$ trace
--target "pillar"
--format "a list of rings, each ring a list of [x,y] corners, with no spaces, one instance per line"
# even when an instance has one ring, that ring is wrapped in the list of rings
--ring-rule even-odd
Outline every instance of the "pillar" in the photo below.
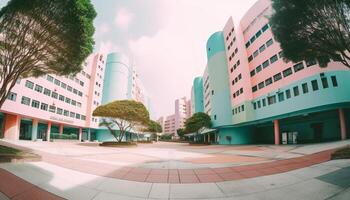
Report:
[[[344,111],[343,109],[339,109],[339,114],[340,124],[341,140],[345,140],[346,138],[346,125]]]
[[[39,120],[37,119],[33,119],[32,122],[32,138],[31,136],[32,141],[36,141],[37,140],[38,126]]]
[[[64,126],[65,125],[61,124],[59,126],[59,133],[60,135],[63,134]]]
[[[279,125],[279,121],[277,120],[272,121],[274,122],[274,129],[275,141],[275,145],[279,145],[280,143],[280,134]]]
[[[52,123],[49,121],[47,125],[48,127],[47,128],[47,132],[46,139],[49,143],[50,139],[51,127]]]
[[[88,132],[88,141],[91,141],[91,129],[89,127]]]
[[[210,133],[208,133],[208,143],[210,143]]]
[[[20,115],[7,114],[5,115],[4,134],[4,139],[13,140],[19,140],[20,126],[21,119]]]
[[[79,128],[79,135],[78,139],[79,137],[79,142],[83,141],[82,140],[82,135],[83,131],[82,133],[82,128]]]

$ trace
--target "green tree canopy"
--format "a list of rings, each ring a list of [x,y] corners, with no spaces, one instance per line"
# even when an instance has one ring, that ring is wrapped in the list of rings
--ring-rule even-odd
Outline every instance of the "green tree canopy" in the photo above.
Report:
[[[195,113],[192,117],[188,118],[185,123],[185,132],[188,133],[198,133],[199,130],[204,127],[207,128],[211,128],[212,124],[210,116],[205,113],[199,112],[200,113]]]
[[[101,125],[107,127],[112,135],[115,136],[118,141],[121,142],[125,134],[126,133],[132,130],[135,126],[139,126],[143,125],[144,126],[148,125],[149,120],[149,113],[146,108],[142,103],[131,100],[122,100],[118,101],[115,101],[98,107],[94,110],[93,115],[94,116],[103,118]],[[115,124],[119,129],[119,134],[116,134],[114,128]]]
[[[304,60],[309,61],[317,60],[321,67],[326,67],[331,60],[339,62],[350,68],[350,0],[272,0],[272,5],[274,12],[270,19],[270,22],[275,39],[280,42],[284,58],[288,61],[299,62]]]
[[[177,135],[181,138],[183,138],[186,133],[186,130],[183,128],[179,128],[181,129],[177,129]]]
[[[93,21],[96,16],[96,13],[93,6],[89,0],[10,0],[7,5],[0,10],[0,80],[1,84],[0,93],[0,108],[14,86],[18,78],[37,77],[46,74],[68,75],[78,73],[81,69],[81,65],[88,55],[92,53],[94,44],[93,37],[94,32]]]
[[[148,125],[146,129],[143,131],[154,133],[160,133],[162,132],[162,128],[160,124],[158,122],[151,120],[148,123]]]

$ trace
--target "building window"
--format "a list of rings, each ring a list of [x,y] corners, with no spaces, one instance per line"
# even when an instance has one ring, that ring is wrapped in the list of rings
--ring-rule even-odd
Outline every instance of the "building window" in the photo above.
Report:
[[[272,104],[276,103],[276,96],[274,95],[269,97],[268,98],[268,105],[272,105]]]
[[[72,92],[72,87],[71,86],[67,86],[67,90],[71,92]]]
[[[27,97],[23,96],[22,95],[21,104],[27,105],[31,105],[30,104],[31,99]]]
[[[215,116],[214,114],[214,120],[218,119],[217,118],[216,114]]]
[[[318,63],[317,62],[315,59],[310,59],[312,60],[306,60],[305,63],[306,61],[306,66],[309,67],[314,65]]]
[[[86,116],[82,115],[81,116],[81,120],[85,120],[84,121],[86,120]]]
[[[239,90],[241,95],[243,92],[243,88],[239,88],[241,89]]]
[[[47,76],[47,80],[51,82],[53,82],[54,78],[52,76],[48,75]]]
[[[271,46],[273,43],[273,39],[271,39],[267,41],[266,44],[267,47]]]
[[[66,98],[65,101],[66,103],[70,104],[71,103],[71,99],[70,98]]]
[[[272,82],[272,78],[269,78],[265,80],[265,86],[267,86],[271,84],[272,84],[273,80]]]
[[[255,35],[251,37],[250,41],[251,45],[256,39]]]
[[[257,109],[257,105],[255,101],[253,104],[254,111],[255,110]]]
[[[84,82],[82,81],[80,81],[80,85],[83,86],[84,86]]]
[[[65,83],[61,82],[61,87],[64,89],[66,89],[67,85]]]
[[[264,81],[258,84],[258,88],[261,89],[265,87],[264,82]]]
[[[308,93],[308,87],[307,83],[303,83],[302,85],[302,89],[304,94]]]
[[[298,86],[294,86],[296,87],[293,87],[293,90],[294,96],[298,96],[299,94],[299,90]]]
[[[243,104],[241,107],[242,112],[243,112],[245,108]]]
[[[265,44],[264,44],[259,48],[259,52],[262,53],[266,48]]]
[[[338,84],[336,76],[331,76],[332,84],[335,88],[336,86],[337,88]]]
[[[41,103],[41,110],[47,111],[48,109],[48,104],[44,103]]]
[[[73,93],[76,94],[78,94],[78,90],[77,89],[73,89]]]
[[[211,91],[212,95],[214,95],[214,90]]]
[[[259,51],[257,49],[253,54],[254,59],[255,58],[259,55]]]
[[[42,93],[43,89],[43,87],[39,85],[35,85],[35,89],[34,90],[38,92]]]
[[[283,76],[286,77],[287,77],[293,73],[291,68],[289,68],[283,71]]]
[[[7,97],[7,99],[12,101],[16,101],[17,94],[12,92],[10,92]]]
[[[68,110],[64,110],[64,116],[69,116],[69,111]]]
[[[75,113],[74,112],[70,112],[70,116],[71,118],[75,118]]]
[[[284,100],[284,93],[282,92],[283,93],[278,93],[278,98],[279,102],[285,101]]]
[[[327,78],[326,77],[322,77],[324,78],[321,78],[323,88],[328,88],[329,87]]]
[[[72,105],[76,106],[76,102],[77,101],[73,100],[71,102]]]
[[[65,97],[63,95],[59,95],[59,99],[60,101],[64,101]]]
[[[274,76],[273,78],[275,82],[281,80],[282,79],[282,75],[283,74],[279,73],[275,75]]]
[[[302,70],[303,68],[304,70],[304,66],[302,62],[299,63],[293,66],[294,70],[294,72],[297,72]]]
[[[44,90],[44,95],[51,96],[51,90],[50,90],[46,88]]]
[[[255,69],[250,72],[250,75],[252,78],[255,74]]]
[[[317,91],[319,89],[317,80],[312,80],[311,82],[313,91]]]
[[[267,24],[263,26],[261,30],[263,31],[261,32],[265,32],[269,27],[269,24]]]
[[[35,108],[39,108],[40,104],[40,102],[35,100],[32,100],[32,102],[31,106]]]
[[[253,86],[255,87],[252,87],[252,92],[256,92],[257,90],[257,86]]]
[[[57,108],[57,114],[62,115],[63,113],[63,109],[59,108]]]
[[[287,99],[291,98],[291,92],[288,88],[286,91],[286,97]]]
[[[79,102],[77,102],[77,106],[80,107],[83,105]]]
[[[60,86],[60,82],[61,83],[58,79],[55,79],[54,82],[55,85]]]
[[[260,108],[261,108],[261,101],[259,99],[257,102],[257,107]]]
[[[28,88],[33,89],[34,85],[34,83],[30,81],[26,80],[25,86]]]
[[[54,92],[52,92],[51,97],[57,99],[58,97],[58,93]]]
[[[253,56],[252,55],[248,57],[248,62],[251,62],[253,60]]]
[[[270,62],[271,64],[277,61],[278,60],[278,56],[276,55],[275,55],[270,58]]]
[[[264,99],[266,98],[262,99],[262,104],[264,108],[266,105],[266,99]]]
[[[76,116],[76,119],[80,119],[80,114],[76,114],[75,118]]]
[[[250,45],[250,41],[249,41],[245,44],[245,45],[247,49]]]
[[[50,105],[49,108],[49,112],[55,113],[56,111],[56,107],[52,105]]]
[[[265,60],[267,61],[264,61],[262,65],[264,69],[265,68],[269,66],[269,60]]]
[[[257,68],[256,66],[256,73],[259,73],[262,69],[262,68],[260,64]]]

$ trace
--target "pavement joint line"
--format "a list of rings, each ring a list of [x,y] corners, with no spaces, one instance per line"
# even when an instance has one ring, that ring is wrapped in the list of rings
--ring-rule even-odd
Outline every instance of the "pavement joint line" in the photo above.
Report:
[[[217,187],[225,197],[230,197],[230,196],[226,194],[220,186],[215,182],[215,184]]]
[[[149,199],[150,198],[150,194],[152,190],[154,183],[152,183],[149,191],[148,194],[147,198]]]
[[[343,188],[343,189],[330,196],[325,199],[325,200],[334,199],[332,198],[336,197],[345,191],[349,189],[350,189],[350,187],[346,187],[348,188]]]

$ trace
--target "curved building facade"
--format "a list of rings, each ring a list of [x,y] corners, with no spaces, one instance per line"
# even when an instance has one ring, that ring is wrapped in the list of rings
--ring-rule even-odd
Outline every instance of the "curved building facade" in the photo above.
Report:
[[[193,84],[191,94],[191,98],[192,116],[194,113],[203,112],[204,112],[204,105],[203,88],[203,78],[201,77],[196,77],[193,82]]]

